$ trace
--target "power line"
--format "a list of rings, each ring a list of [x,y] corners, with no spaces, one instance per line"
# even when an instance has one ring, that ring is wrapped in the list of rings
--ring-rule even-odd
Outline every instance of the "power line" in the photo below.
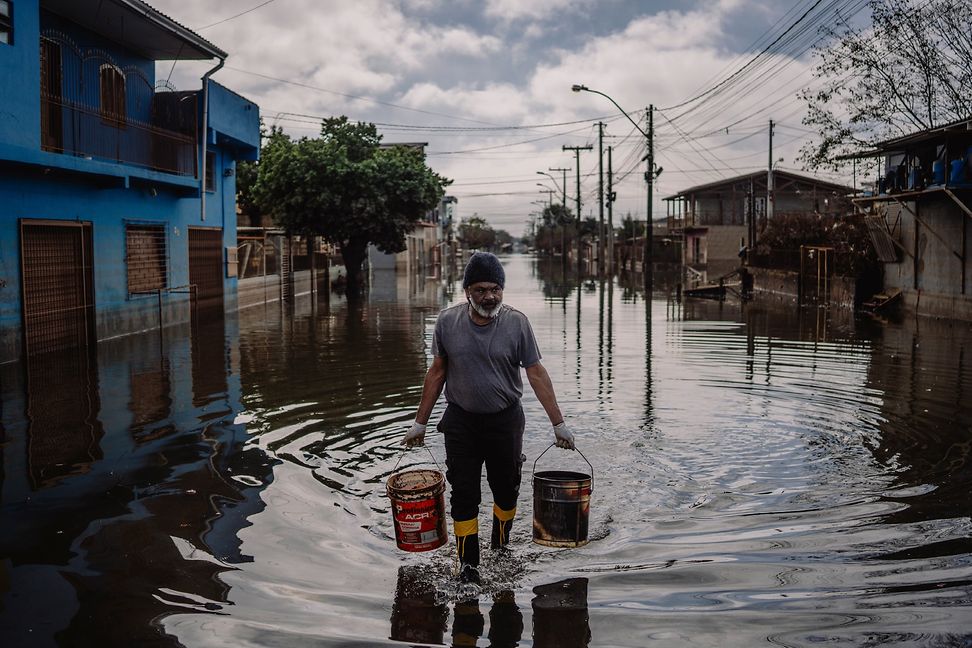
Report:
[[[788,28],[748,62],[729,76],[707,90],[689,99],[675,105],[658,109],[661,110],[673,110],[687,105],[714,92],[744,72],[759,59],[764,55],[787,34],[808,16],[812,10],[818,6],[823,0],[816,0],[812,6],[806,11],[793,23]]]
[[[245,10],[241,12],[205,26],[197,28],[196,31],[201,31],[219,25],[257,10],[276,1],[277,0],[266,0],[266,1],[249,9]]]
[[[606,119],[608,117],[601,116],[570,121],[521,125],[506,125],[475,127],[432,125],[414,125],[379,122],[370,122],[375,125],[387,129],[393,129],[411,131],[471,132],[487,132],[527,130],[585,124]],[[276,114],[275,118],[300,123],[318,123],[327,117],[323,116],[267,109],[267,112]]]

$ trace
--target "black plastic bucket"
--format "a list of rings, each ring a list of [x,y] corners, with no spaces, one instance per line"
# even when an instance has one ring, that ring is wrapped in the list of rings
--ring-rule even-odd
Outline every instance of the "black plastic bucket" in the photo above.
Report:
[[[550,445],[534,462],[533,485],[533,542],[542,545],[556,547],[580,547],[587,543],[591,493],[593,489],[593,469],[582,453],[581,455],[591,468],[591,474],[579,472],[558,470],[536,472],[536,462],[554,445]]]

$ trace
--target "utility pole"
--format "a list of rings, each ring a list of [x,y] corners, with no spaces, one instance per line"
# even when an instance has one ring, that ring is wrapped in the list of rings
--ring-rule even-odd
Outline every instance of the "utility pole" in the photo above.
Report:
[[[646,302],[650,303],[653,279],[652,272],[652,239],[653,233],[652,222],[653,186],[655,175],[653,140],[653,104],[646,109],[648,126],[646,134],[647,146],[647,153],[646,157],[647,163],[646,179],[647,185],[647,204],[645,238],[643,261],[644,280],[646,293]]]
[[[608,186],[606,199],[608,212],[608,251],[609,269],[613,270],[614,258],[614,238],[613,215],[613,203],[615,199],[615,193],[613,190],[613,173],[612,156],[613,146],[608,146]]]
[[[572,169],[569,168],[548,168],[548,171],[560,171],[564,174],[561,186],[562,192],[563,222],[561,222],[561,235],[562,263],[565,265],[567,261],[566,238],[567,221],[566,220],[567,208],[566,173]],[[578,250],[579,253],[579,245]]]
[[[605,261],[604,256],[605,250],[604,239],[605,235],[604,224],[604,184],[603,161],[603,138],[604,122],[598,122],[597,125],[599,130],[598,135],[599,154],[598,163],[599,178],[598,185],[599,220],[598,239],[598,274],[602,276],[605,268]]]
[[[550,189],[542,189],[538,192],[543,193],[547,193],[548,197],[547,205],[548,209],[552,207],[553,201],[552,197],[555,191]]]
[[[580,179],[580,164],[579,159],[580,151],[585,150],[589,151],[593,149],[591,145],[583,146],[569,146],[563,145],[561,150],[566,151],[571,150],[575,152],[576,170],[576,211],[578,222],[578,266],[581,262],[581,247],[579,223],[581,216],[581,208],[582,204],[581,200]]]
[[[566,185],[566,173],[572,169],[568,168],[548,168],[548,171],[556,172],[559,171],[563,173],[563,179],[561,187],[562,187],[563,197],[562,203],[566,211],[567,204],[566,203],[567,198]]]
[[[768,163],[767,188],[766,221],[768,222],[773,218],[774,208],[774,185],[773,162],[773,144],[774,124],[773,120],[769,120],[769,140]]]

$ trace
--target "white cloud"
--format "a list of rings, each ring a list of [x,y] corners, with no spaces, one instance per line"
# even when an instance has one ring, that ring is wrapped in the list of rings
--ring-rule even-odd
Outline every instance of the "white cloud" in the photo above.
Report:
[[[575,0],[486,0],[485,13],[489,16],[507,21],[522,19],[543,20],[566,10],[575,9],[580,5],[587,5],[591,4],[590,0],[582,2]]]
[[[662,107],[679,103],[734,69],[745,57],[727,47],[726,26],[742,16],[765,22],[766,5],[754,0],[716,0],[689,11],[650,12],[618,23],[614,32],[585,37],[584,6],[562,0],[489,0],[484,9],[467,2],[465,15],[452,3],[448,14],[462,21],[436,21],[435,0],[361,0],[353,3],[286,0],[200,33],[231,53],[227,66],[216,79],[258,103],[269,122],[277,111],[318,115],[348,114],[351,118],[390,123],[455,125],[552,123],[616,114],[616,109],[601,96],[571,93],[571,84],[583,83],[610,95],[629,112],[641,111],[650,103]],[[388,130],[386,140],[429,140],[430,165],[458,182],[450,191],[460,196],[459,215],[468,218],[474,211],[518,235],[536,194],[537,170],[576,164],[561,146],[596,142],[594,128],[581,124],[581,132],[517,145],[512,144],[570,131],[578,127],[513,131],[444,132]],[[742,133],[685,144],[660,114],[656,116],[659,161],[666,167],[656,194],[662,195],[718,177],[710,166],[764,164],[765,137],[761,133],[736,146],[718,148]],[[641,177],[643,139],[619,140],[633,130],[624,120],[608,124],[609,144],[615,145],[615,168],[632,172],[620,186],[616,213],[644,214],[645,187]],[[681,122],[680,128],[691,130],[724,123],[787,98],[783,90],[805,78],[806,64],[793,62],[769,83],[739,97],[723,113]],[[193,29],[241,11],[229,0],[187,4],[179,0],[152,0],[155,6]],[[523,19],[524,27],[516,41],[475,26],[483,21],[482,10],[493,19]],[[190,87],[210,64],[178,64],[179,87]],[[572,49],[558,49],[545,20],[557,17],[557,33],[572,36]],[[319,128],[312,118],[309,123],[278,122],[296,135],[313,135]],[[780,113],[766,112],[744,125],[752,133],[770,118],[785,119]],[[581,173],[596,172],[596,153],[582,154]],[[595,182],[590,178],[583,181],[587,215]],[[325,90],[278,82],[237,71],[244,70]],[[797,106],[787,105],[791,123],[798,123]],[[389,104],[412,107],[418,113],[391,108]],[[347,97],[341,93],[375,99],[367,102]],[[480,151],[446,156],[444,151]],[[779,154],[792,161],[791,150]],[[569,194],[574,193],[572,171]]]

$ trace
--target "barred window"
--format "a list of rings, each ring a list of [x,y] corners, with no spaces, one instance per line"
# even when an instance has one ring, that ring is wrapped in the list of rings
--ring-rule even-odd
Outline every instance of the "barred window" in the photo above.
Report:
[[[14,40],[13,15],[13,6],[11,0],[0,0],[0,44],[5,44],[12,45]]]
[[[216,189],[215,184],[215,173],[216,157],[215,152],[207,151],[206,158],[205,189],[208,192],[215,192]]]
[[[126,103],[125,74],[117,67],[108,63],[101,65],[99,73],[100,87],[100,106],[101,116],[104,121],[119,127],[124,126],[126,117]]]
[[[167,287],[167,251],[165,226],[159,225],[133,225],[126,225],[126,256],[128,291],[130,295],[151,292]]]

